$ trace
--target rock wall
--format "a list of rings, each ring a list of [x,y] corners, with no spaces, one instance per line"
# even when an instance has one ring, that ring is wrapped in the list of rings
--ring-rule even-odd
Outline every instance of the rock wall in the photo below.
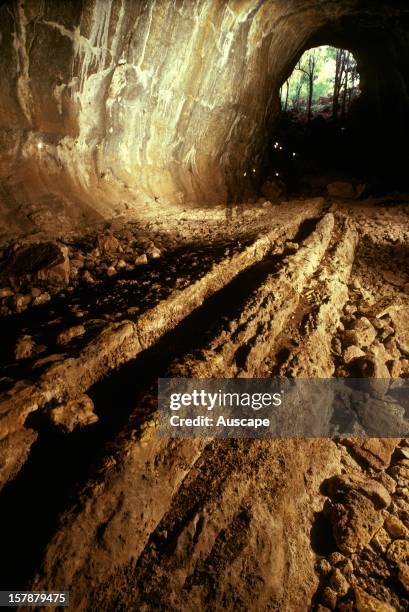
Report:
[[[403,27],[408,11],[403,2],[377,2],[375,7],[363,0],[325,0],[317,3],[304,0],[82,0],[9,0],[0,5],[0,69],[2,85],[0,92],[0,220],[4,233],[42,228],[60,232],[74,225],[130,209],[141,214],[175,206],[219,204],[239,198],[261,179],[265,148],[279,111],[278,90],[303,51],[314,41],[314,37],[343,39],[354,23],[354,45],[359,49],[365,39],[363,32],[382,29],[381,47],[390,32]],[[400,78],[401,68],[396,66],[396,79]]]

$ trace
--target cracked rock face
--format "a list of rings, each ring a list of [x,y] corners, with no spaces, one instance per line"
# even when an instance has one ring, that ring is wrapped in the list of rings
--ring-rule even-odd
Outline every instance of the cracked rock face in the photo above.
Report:
[[[378,2],[374,8],[359,0],[334,2],[327,0],[317,6],[304,0],[230,1],[202,0],[176,4],[160,0],[141,3],[128,0],[86,0],[82,3],[29,0],[25,3],[9,0],[0,6],[0,68],[3,76],[0,97],[0,148],[3,153],[0,164],[0,218],[5,229],[18,232],[45,227],[60,233],[67,227],[131,208],[142,215],[148,205],[154,210],[197,203],[219,204],[243,195],[262,181],[264,151],[279,110],[278,90],[305,48],[314,44],[337,43],[353,49],[360,63],[362,87],[368,98],[379,95],[381,73],[389,97],[399,101],[400,108],[389,114],[395,118],[405,115],[406,96],[395,95],[405,83],[404,65],[408,41],[401,31],[409,9],[401,3]],[[388,60],[394,69],[382,70]]]

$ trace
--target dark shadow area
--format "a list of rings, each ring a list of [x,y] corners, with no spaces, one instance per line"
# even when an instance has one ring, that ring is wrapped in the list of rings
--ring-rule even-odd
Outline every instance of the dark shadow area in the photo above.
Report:
[[[407,144],[409,137],[409,61],[406,32],[408,24],[405,20],[363,22],[345,18],[335,26],[329,24],[317,31],[293,65],[293,73],[286,74],[281,91],[281,118],[274,124],[267,148],[266,173],[270,180],[278,182],[286,194],[322,195],[326,193],[326,186],[333,181],[347,181],[352,184],[356,199],[409,189]]]
[[[326,556],[337,550],[337,547],[332,533],[332,529],[330,521],[325,515],[323,511],[314,514],[314,521],[310,532],[312,549],[317,555]]]

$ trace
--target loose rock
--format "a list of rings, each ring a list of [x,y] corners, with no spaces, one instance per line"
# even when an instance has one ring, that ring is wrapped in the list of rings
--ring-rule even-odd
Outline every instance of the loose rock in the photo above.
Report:
[[[409,592],[409,564],[399,563],[398,567],[399,569],[398,577],[400,582],[407,592],[408,594]]]
[[[368,439],[346,438],[342,442],[346,445],[361,459],[368,465],[374,469],[377,470],[388,467],[393,453],[401,438],[384,438],[378,439],[372,438]]]
[[[33,339],[30,335],[24,335],[18,339],[15,349],[15,360],[25,359],[33,356],[36,352],[36,344]]]
[[[56,342],[60,345],[64,345],[70,342],[74,338],[83,335],[85,332],[85,327],[82,325],[78,325],[64,330],[58,334]]]
[[[409,562],[409,541],[400,539],[392,542],[388,549],[387,554],[387,558],[397,563],[401,563],[408,564]]]
[[[395,608],[391,606],[387,603],[381,601],[374,597],[370,595],[365,591],[359,587],[355,587],[354,591],[355,595],[355,604],[357,612],[396,612]]]
[[[408,324],[409,318],[409,307],[392,309],[391,314],[392,323],[395,329],[395,336],[397,344],[400,350],[407,355],[409,355],[409,328]]]
[[[90,397],[84,394],[80,397],[69,401],[65,404],[54,408],[50,411],[50,421],[56,426],[66,432],[72,432],[75,428],[90,425],[98,421],[98,417],[94,412],[94,405]]]
[[[337,594],[333,589],[329,587],[325,587],[322,594],[322,602],[332,610],[335,610],[337,602]]]
[[[50,300],[51,298],[50,294],[47,292],[43,292],[38,296],[34,298],[33,303],[34,306],[38,306],[44,304]]]
[[[345,350],[343,355],[343,359],[346,364],[348,364],[360,358],[365,356],[365,353],[358,346],[352,345]]]
[[[368,545],[376,531],[381,527],[383,520],[381,513],[377,511],[372,503],[368,498],[361,494],[351,491],[344,497],[342,501],[334,504],[326,504],[324,510],[332,525],[333,535],[338,547],[345,553],[353,553],[361,550]]]
[[[148,263],[148,259],[146,254],[145,253],[136,257],[134,261],[135,265],[143,265]]]
[[[391,542],[391,537],[383,527],[377,531],[372,540],[371,543],[379,552],[385,553],[387,549]]]
[[[352,199],[356,198],[356,193],[354,185],[348,182],[336,181],[327,185],[327,191],[330,196],[339,198]]]
[[[409,537],[409,531],[403,523],[396,517],[390,514],[385,521],[385,527],[389,534],[394,538],[405,538]]]
[[[339,568],[335,569],[330,578],[330,583],[332,588],[338,595],[343,596],[347,594],[349,589],[349,584],[342,572],[338,569]]]
[[[344,333],[344,339],[347,344],[356,346],[360,348],[366,348],[370,346],[376,337],[376,331],[370,321],[366,317],[362,317],[353,323],[352,329],[348,330]]]
[[[152,259],[156,259],[161,257],[161,251],[157,247],[153,247],[153,248],[149,250],[148,254]]]
[[[98,237],[98,246],[101,251],[108,252],[113,252],[117,251],[120,245],[119,241],[112,235],[104,235]]]

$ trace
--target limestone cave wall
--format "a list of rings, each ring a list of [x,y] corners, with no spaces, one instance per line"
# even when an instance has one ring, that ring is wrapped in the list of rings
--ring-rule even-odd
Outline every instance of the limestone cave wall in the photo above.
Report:
[[[398,99],[402,114],[408,109],[407,85],[408,47],[403,28],[409,11],[404,2],[369,2],[362,0],[188,0],[69,0],[6,1],[0,5],[0,210],[1,236],[14,232],[42,229],[58,231],[130,209],[142,214],[179,206],[220,204],[240,198],[261,180],[265,147],[279,112],[278,89],[304,50],[319,40],[329,42],[344,41],[357,52],[365,73],[363,82],[371,100],[387,96],[378,76],[388,74],[387,83],[394,83],[388,98]]]

